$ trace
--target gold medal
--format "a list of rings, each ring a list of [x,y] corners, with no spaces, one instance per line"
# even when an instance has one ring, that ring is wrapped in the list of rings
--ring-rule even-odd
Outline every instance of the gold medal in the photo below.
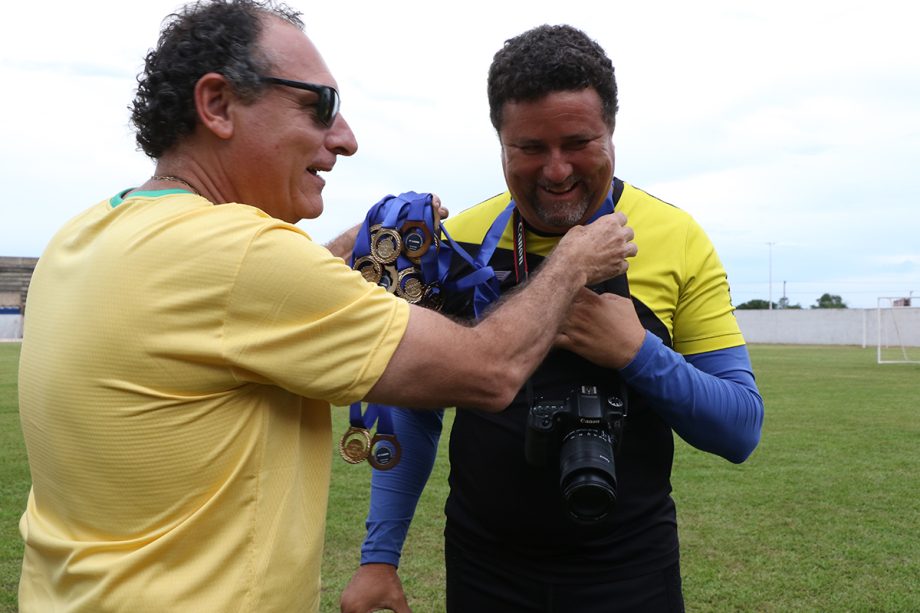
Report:
[[[382,273],[378,284],[385,288],[390,293],[397,294],[398,282],[398,278],[399,274],[395,266],[391,264],[382,265]]]
[[[381,264],[370,256],[364,256],[355,261],[353,268],[361,273],[365,280],[371,283],[377,284],[380,280],[383,271]]]
[[[376,433],[371,441],[370,448],[370,453],[367,458],[369,464],[374,468],[380,470],[388,470],[393,468],[399,463],[401,456],[401,446],[396,438],[395,434],[384,434]]]
[[[419,273],[415,268],[406,268],[398,273],[396,288],[396,294],[404,299],[411,304],[415,304],[421,301],[424,295],[426,289],[424,285],[418,277]]]
[[[371,449],[371,443],[372,439],[368,430],[363,428],[359,428],[352,426],[346,432],[343,436],[340,442],[339,447],[340,454],[345,461],[351,464],[357,464],[367,459]]]
[[[421,258],[428,250],[432,242],[432,235],[424,222],[418,221],[408,221],[403,224],[400,231],[405,251],[405,255],[409,258]]]
[[[425,289],[425,293],[420,304],[426,308],[436,311],[440,311],[443,305],[442,299],[440,293],[435,291],[433,286],[427,286]]]
[[[384,228],[379,230],[371,241],[371,255],[378,261],[383,264],[389,264],[396,261],[402,249],[402,241],[398,232],[389,228]]]

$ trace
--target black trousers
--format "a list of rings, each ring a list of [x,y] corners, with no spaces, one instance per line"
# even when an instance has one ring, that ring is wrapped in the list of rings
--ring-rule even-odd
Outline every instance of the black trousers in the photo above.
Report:
[[[498,566],[491,559],[469,559],[448,542],[445,546],[446,570],[446,603],[448,613],[684,613],[679,563],[660,571],[637,577],[582,584],[562,583],[522,577],[515,569]]]

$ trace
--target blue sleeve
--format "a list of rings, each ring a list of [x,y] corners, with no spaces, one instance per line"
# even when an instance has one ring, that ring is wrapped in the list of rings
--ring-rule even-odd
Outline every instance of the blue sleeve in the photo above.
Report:
[[[428,411],[393,408],[392,413],[394,429],[402,450],[400,462],[393,469],[385,471],[372,470],[370,505],[366,522],[367,534],[361,550],[361,564],[376,563],[385,563],[398,566],[402,548],[419,498],[430,475],[435,459],[442,427],[443,410]]]
[[[645,341],[633,361],[620,371],[625,381],[652,401],[652,406],[680,437],[698,449],[717,454],[732,462],[739,463],[747,459],[759,443],[763,418],[764,406],[755,381],[746,346],[741,346],[691,355],[685,357],[665,346],[657,336],[647,332]]]

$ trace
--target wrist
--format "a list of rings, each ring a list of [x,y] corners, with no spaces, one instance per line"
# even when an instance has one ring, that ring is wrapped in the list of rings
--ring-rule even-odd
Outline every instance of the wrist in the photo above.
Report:
[[[373,550],[368,551],[362,550],[360,560],[360,566],[371,566],[375,565],[382,566],[391,566],[398,569],[400,558],[400,552]]]
[[[663,344],[660,338],[645,330],[643,340],[638,350],[635,354],[624,366],[619,369],[620,373],[629,380],[636,378],[640,375],[654,358]]]
[[[566,248],[565,243],[560,242],[548,258],[544,267],[552,278],[555,287],[573,292],[586,285],[588,281],[588,275],[576,254],[572,253],[571,249]]]

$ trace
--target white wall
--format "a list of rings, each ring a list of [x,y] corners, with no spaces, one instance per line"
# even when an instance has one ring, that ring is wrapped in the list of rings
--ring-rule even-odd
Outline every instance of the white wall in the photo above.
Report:
[[[18,314],[0,314],[0,339],[21,339],[23,328],[22,326],[23,316]]]
[[[735,315],[747,343],[788,344],[819,344],[877,346],[879,323],[877,309],[793,309],[775,310],[736,310]],[[889,311],[883,310],[882,325],[883,341],[896,346],[902,342],[905,346],[920,347],[920,308],[911,307]]]
[[[878,313],[876,309],[818,309],[794,310],[736,310],[735,315],[747,343],[786,344],[824,344],[874,346],[878,343]],[[908,346],[920,347],[920,308],[898,309],[895,315],[897,326],[897,332],[891,317],[885,311],[882,324],[883,341],[894,345],[898,344],[898,332],[902,343]],[[0,314],[0,339],[22,339],[22,315]]]

